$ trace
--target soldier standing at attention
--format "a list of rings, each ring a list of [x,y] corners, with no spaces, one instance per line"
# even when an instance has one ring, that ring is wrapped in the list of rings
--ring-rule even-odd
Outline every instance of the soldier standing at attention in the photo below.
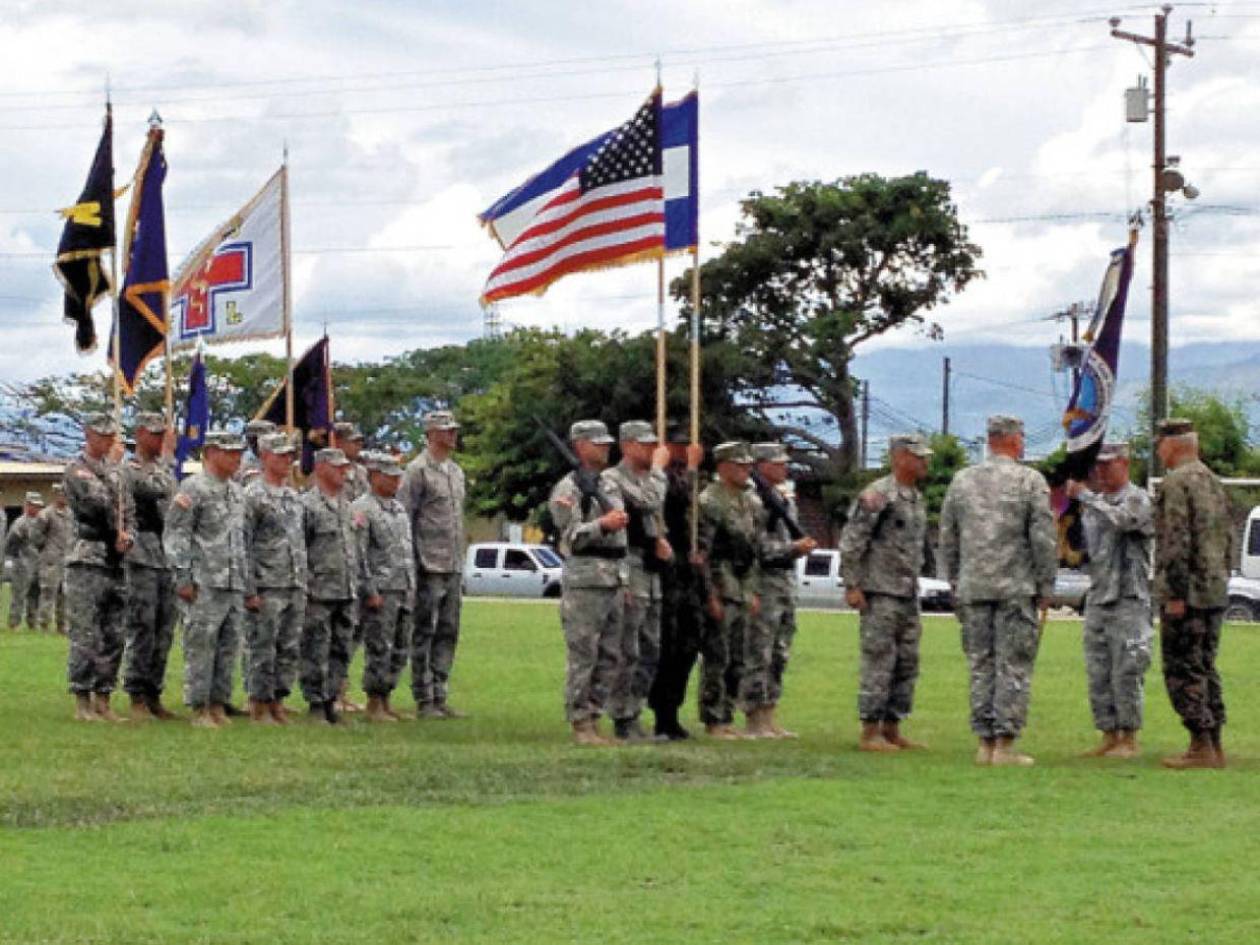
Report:
[[[404,471],[389,453],[366,454],[370,492],[352,502],[351,511],[358,542],[358,553],[362,563],[359,593],[360,608],[359,617],[365,648],[363,687],[369,698],[366,717],[370,721],[393,722],[402,718],[391,708],[390,699],[408,659],[413,625],[412,609],[415,595],[415,566],[409,516],[401,501],[396,498]]]
[[[347,421],[337,421],[334,426],[337,447],[341,449],[349,462],[346,473],[346,481],[343,491],[347,501],[351,503],[370,491],[367,468],[361,460],[365,438],[357,424]]]
[[[1163,759],[1164,766],[1175,769],[1218,768],[1227,764],[1220,735],[1227,718],[1216,661],[1224,610],[1228,600],[1227,583],[1234,558],[1229,501],[1219,481],[1199,457],[1198,438],[1191,421],[1170,418],[1160,423],[1156,446],[1160,460],[1168,470],[1155,500],[1156,557],[1155,562],[1155,594],[1161,610],[1161,652],[1166,686],[1173,707],[1190,733],[1190,745],[1185,753]]]
[[[1080,501],[1089,560],[1090,587],[1086,602],[1083,642],[1091,708],[1095,726],[1103,735],[1100,744],[1084,754],[1088,757],[1132,758],[1138,754],[1137,733],[1142,727],[1145,670],[1150,666],[1153,639],[1149,569],[1154,528],[1151,502],[1146,492],[1129,482],[1129,446],[1124,443],[1105,443],[1099,450],[1094,472],[1101,491],[1092,491],[1080,482],[1068,481],[1065,492]]]
[[[356,620],[356,596],[360,575],[357,547],[349,506],[342,490],[350,462],[340,448],[325,448],[315,454],[314,486],[302,495],[309,578],[305,618],[301,640],[301,686],[312,717],[322,717],[328,724],[339,724],[335,701],[348,672]]]
[[[175,437],[161,413],[139,413],[135,426],[136,451],[134,457],[123,464],[123,479],[136,515],[135,543],[124,560],[128,586],[126,666],[124,673],[124,690],[130,695],[132,720],[171,719],[175,717],[160,703],[177,613],[174,580],[166,559],[163,538],[166,515],[177,485],[173,473]]]
[[[411,659],[412,690],[421,718],[458,718],[464,715],[447,703],[448,686],[460,630],[464,541],[465,474],[451,457],[456,447],[459,425],[449,411],[432,411],[424,417],[427,447],[408,465],[401,498],[409,511],[417,569],[417,587]]]
[[[4,552],[13,558],[9,618],[9,630],[15,630],[24,623],[33,628],[36,624],[39,602],[39,586],[38,575],[39,549],[37,538],[39,516],[46,506],[39,492],[26,492],[23,513],[9,530]]]
[[[248,422],[245,427],[245,438],[250,450],[243,457],[240,469],[236,477],[243,487],[262,474],[260,443],[262,437],[272,434],[276,431],[276,424],[269,420],[255,419]]]
[[[643,421],[626,421],[620,425],[618,437],[623,459],[605,474],[615,479],[629,520],[627,528],[627,557],[629,584],[625,598],[619,667],[609,698],[609,712],[614,721],[614,737],[625,742],[649,741],[639,718],[656,674],[660,656],[661,587],[659,572],[668,566],[673,553],[664,534],[662,513],[667,485],[664,469],[669,459],[668,449],[660,445],[650,423]]]
[[[919,652],[922,629],[917,583],[923,567],[927,522],[926,504],[918,486],[926,475],[931,450],[922,435],[912,434],[889,438],[891,474],[873,482],[855,499],[841,539],[841,564],[848,604],[860,612],[860,676],[858,713],[862,728],[858,748],[863,751],[882,752],[925,747],[901,734],[900,722],[910,716],[919,668]]]
[[[985,765],[1032,765],[1035,759],[1012,749],[1027,720],[1033,668],[1039,644],[1038,608],[1047,607],[1057,567],[1056,538],[1047,485],[1041,473],[1021,465],[1024,447],[1023,422],[1017,418],[995,414],[987,420],[989,458],[984,463],[961,470],[948,488],[941,515],[940,551],[944,578],[951,583],[962,626],[963,643],[970,667],[971,726],[979,740],[976,762]]]
[[[74,528],[63,486],[59,483],[52,486],[53,504],[40,513],[36,526],[37,542],[40,549],[39,563],[40,598],[37,619],[39,630],[46,631],[54,629],[64,636],[66,628],[64,583],[65,560],[73,540]]]
[[[791,546],[791,554],[763,557],[761,576],[761,620],[766,624],[772,639],[769,698],[766,724],[777,738],[796,738],[796,734],[783,728],[776,720],[775,713],[783,692],[783,681],[796,631],[796,597],[795,560],[815,550],[818,542],[806,536],[795,544],[786,520],[766,505],[768,537],[777,548]],[[796,522],[797,511],[794,495],[789,488],[789,455],[783,444],[775,442],[753,444],[752,450],[762,482],[778,493],[790,518]]]
[[[125,578],[121,559],[132,543],[133,511],[122,484],[120,467],[107,459],[116,446],[119,430],[112,417],[105,414],[91,414],[84,419],[85,443],[83,452],[66,466],[63,483],[75,528],[75,539],[66,563],[65,587],[69,641],[68,670],[70,692],[76,696],[76,719],[86,721],[123,721],[111,711],[110,696],[116,683],[123,650],[123,621],[125,602]]]
[[[669,440],[670,461],[666,470],[667,490],[663,512],[667,535],[674,557],[661,573],[662,602],[660,660],[648,700],[655,717],[655,734],[672,741],[688,739],[691,733],[679,722],[678,713],[685,699],[688,679],[698,654],[704,618],[704,595],[700,570],[692,563],[691,520],[692,477],[696,475],[703,460],[703,447],[691,444],[685,433],[674,433]]]
[[[255,596],[246,597],[246,577],[249,567],[245,539],[245,504],[242,489],[235,480],[246,445],[244,437],[223,430],[206,433],[202,472],[181,482],[167,514],[163,543],[173,573],[177,595],[183,603],[183,643],[185,662],[184,699],[193,712],[192,726],[217,729],[231,722],[224,709],[231,699],[236,653],[244,626],[246,609],[256,611],[261,601]]]
[[[565,476],[553,487],[548,506],[559,537],[559,549],[564,558],[561,617],[567,652],[565,692],[565,712],[577,746],[603,746],[614,744],[599,733],[598,722],[605,711],[619,667],[625,592],[629,583],[626,531],[629,521],[616,480],[606,469],[612,439],[603,421],[585,420],[572,424],[568,433],[581,468]],[[607,512],[595,496],[603,495]]]
[[[289,723],[283,704],[292,689],[297,673],[300,641],[306,608],[307,554],[302,501],[289,482],[290,465],[297,447],[289,433],[266,434],[259,439],[261,471],[245,488],[245,539],[249,565],[246,576],[246,596],[260,600],[259,608],[246,616],[247,673],[244,684],[250,700],[250,718],[257,722]]]

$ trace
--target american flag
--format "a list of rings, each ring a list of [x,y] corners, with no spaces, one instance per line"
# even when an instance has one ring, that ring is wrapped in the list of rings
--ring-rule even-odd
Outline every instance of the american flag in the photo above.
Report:
[[[483,304],[526,294],[541,294],[554,282],[572,272],[616,266],[664,254],[665,220],[661,141],[661,94],[658,88],[630,120],[600,138],[592,154],[589,143],[571,152],[490,207],[481,217],[507,251],[488,279],[481,300]]]

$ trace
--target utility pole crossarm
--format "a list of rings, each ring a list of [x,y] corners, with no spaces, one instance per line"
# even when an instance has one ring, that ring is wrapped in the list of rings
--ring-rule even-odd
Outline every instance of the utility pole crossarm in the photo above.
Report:
[[[1155,47],[1160,44],[1157,39],[1118,29],[1112,29],[1110,35],[1115,38],[1130,41],[1137,44]],[[1167,53],[1174,53],[1192,57],[1196,54],[1190,46],[1164,41],[1163,47]]]

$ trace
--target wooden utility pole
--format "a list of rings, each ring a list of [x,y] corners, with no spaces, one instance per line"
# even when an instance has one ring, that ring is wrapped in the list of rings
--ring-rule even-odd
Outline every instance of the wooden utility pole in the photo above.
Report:
[[[1167,416],[1168,406],[1167,372],[1168,356],[1168,220],[1166,212],[1167,181],[1164,174],[1168,169],[1165,132],[1166,72],[1172,55],[1194,56],[1191,27],[1188,21],[1184,44],[1172,43],[1167,40],[1168,17],[1173,6],[1165,4],[1154,18],[1154,37],[1149,37],[1118,29],[1119,18],[1111,18],[1111,36],[1153,48],[1154,100],[1153,106],[1154,126],[1153,193],[1152,201],[1153,247],[1151,378],[1151,408],[1152,434],[1160,421]]]

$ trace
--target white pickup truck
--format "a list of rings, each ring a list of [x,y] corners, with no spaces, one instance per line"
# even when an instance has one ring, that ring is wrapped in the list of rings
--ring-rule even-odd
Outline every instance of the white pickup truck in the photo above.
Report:
[[[832,549],[820,549],[796,561],[797,600],[799,605],[807,607],[836,608],[848,606],[844,602],[845,588],[840,572],[840,551]],[[953,609],[951,590],[947,582],[931,578],[919,577],[919,598],[922,609],[926,611],[948,611]]]
[[[1225,618],[1233,622],[1260,621],[1260,506],[1251,509],[1243,534],[1240,561],[1240,570],[1231,577],[1228,587],[1229,597]]]
[[[558,598],[561,593],[562,560],[551,548],[541,545],[505,542],[472,544],[467,550],[463,576],[464,594],[475,596]]]

